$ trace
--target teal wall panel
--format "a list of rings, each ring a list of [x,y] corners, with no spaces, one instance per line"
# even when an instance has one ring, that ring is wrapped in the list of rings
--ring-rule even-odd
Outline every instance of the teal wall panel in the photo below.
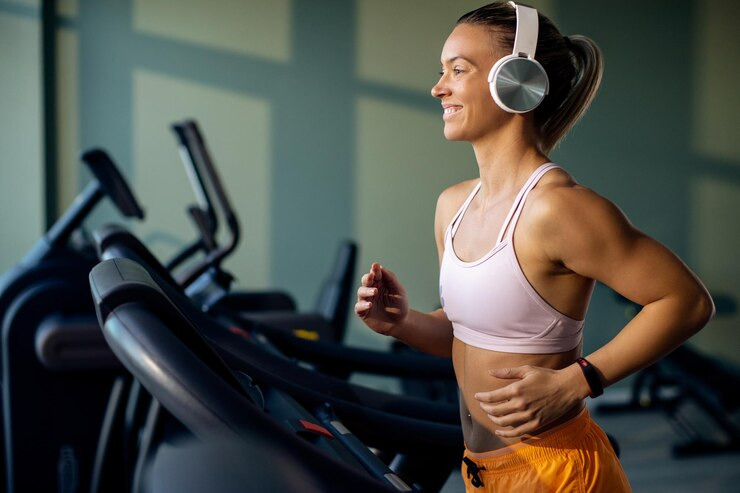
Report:
[[[0,3],[0,272],[4,271],[18,261],[42,233],[44,225],[44,175],[42,147],[42,136],[40,20],[37,8],[32,4],[12,4]]]

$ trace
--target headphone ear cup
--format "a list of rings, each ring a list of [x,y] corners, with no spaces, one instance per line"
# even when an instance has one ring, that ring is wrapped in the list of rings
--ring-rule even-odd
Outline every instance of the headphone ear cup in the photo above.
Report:
[[[509,60],[516,57],[515,55],[507,55],[497,60],[491,69],[488,76],[489,88],[492,97],[494,101],[499,107],[508,112],[512,112],[501,100],[498,91],[497,76],[502,65]]]
[[[549,90],[549,82],[546,72],[539,62],[532,59],[511,54],[501,58],[494,65],[489,73],[488,81],[491,94],[497,105],[509,113],[524,113],[534,110],[542,101]]]

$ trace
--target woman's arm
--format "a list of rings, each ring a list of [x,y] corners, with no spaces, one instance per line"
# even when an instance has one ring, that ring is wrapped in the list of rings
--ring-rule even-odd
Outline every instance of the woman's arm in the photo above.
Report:
[[[583,276],[600,281],[644,308],[612,340],[587,357],[598,373],[605,387],[662,358],[703,327],[713,315],[714,309],[711,298],[701,282],[676,255],[658,242],[635,229],[614,204],[584,187],[561,187],[540,193],[530,215],[534,234],[533,240],[542,243],[545,254],[552,260]],[[493,392],[482,393],[477,396],[491,419],[499,425],[514,427],[500,435],[511,437],[530,432],[554,420],[578,401],[589,395],[589,387],[576,363],[559,371],[530,367],[496,370],[491,375],[516,380],[511,384]]]
[[[637,304],[644,308],[608,343],[587,358],[600,371],[603,385],[609,385],[660,359],[701,329],[713,315],[714,307],[709,293],[695,274],[671,251],[655,240],[636,230],[614,204],[585,188],[556,190],[550,206],[553,213],[558,209],[563,211],[554,223],[552,239],[546,242],[546,251],[551,258],[559,259],[569,269],[583,276],[598,280]]]
[[[373,330],[379,333],[392,336],[421,351],[438,356],[451,357],[453,336],[452,325],[441,308],[426,314],[409,308],[405,290],[396,275],[374,262],[369,272],[363,275],[357,294],[357,301],[354,312]],[[470,180],[450,187],[441,193],[436,204],[434,227],[435,239],[440,265],[443,257],[445,231],[456,209],[470,192],[477,180]]]
[[[374,332],[394,337],[419,350],[437,356],[450,357],[452,345],[452,327],[441,308],[430,313],[425,313],[409,309],[405,290],[395,274],[377,263],[373,263],[369,272],[362,276],[361,285],[357,293],[358,298],[354,311]]]
[[[446,357],[451,357],[453,337],[452,326],[441,308],[429,313],[426,313],[410,310],[409,315],[403,325],[396,328],[389,334],[416,349],[435,356]]]

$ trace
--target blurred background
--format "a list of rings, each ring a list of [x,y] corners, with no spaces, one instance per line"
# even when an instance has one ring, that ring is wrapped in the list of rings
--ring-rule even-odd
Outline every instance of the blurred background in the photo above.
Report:
[[[164,0],[0,0],[0,273],[13,265],[71,202],[89,178],[79,163],[80,151],[97,145],[110,151],[148,213],[145,223],[129,225],[163,261],[169,258],[197,235],[184,211],[194,200],[168,124],[187,117],[198,120],[241,219],[244,240],[225,266],[237,276],[237,288],[278,288],[290,291],[304,309],[312,306],[341,239],[352,238],[360,244],[359,276],[374,260],[397,272],[406,285],[413,306],[425,311],[438,307],[438,268],[432,228],[436,197],[448,185],[477,176],[477,168],[469,144],[444,141],[439,104],[428,92],[437,79],[441,46],[458,16],[480,5],[480,1],[408,0],[184,0],[176,2]],[[639,229],[671,247],[702,279],[712,292],[734,300],[740,297],[740,190],[740,32],[740,3],[717,0],[658,0],[640,3],[544,0],[531,3],[554,20],[564,34],[585,34],[603,49],[606,64],[602,88],[589,113],[551,156],[584,185],[616,202]],[[642,448],[662,429],[655,421],[635,427],[614,424],[633,451],[624,458],[631,479],[643,478],[642,486],[681,480],[674,466],[655,476],[654,458]],[[607,287],[597,286],[584,334],[586,354],[611,339],[631,315]],[[691,343],[700,351],[740,364],[740,315],[721,312]],[[384,348],[389,342],[352,320],[348,335],[349,344]],[[101,208],[89,227],[122,221],[109,206]],[[683,473],[699,476],[708,463],[696,462]]]
[[[437,79],[441,46],[458,16],[480,5],[480,1],[408,0],[214,0],[209,2],[153,0],[0,0],[0,273],[15,264],[89,180],[78,159],[81,150],[100,145],[111,153],[147,211],[146,222],[130,226],[161,259],[168,259],[196,235],[184,211],[194,200],[168,124],[184,118],[197,118],[241,219],[244,240],[227,264],[241,288],[277,287],[291,292],[303,308],[312,306],[341,239],[353,238],[361,245],[359,273],[376,260],[400,274],[415,308],[429,310],[438,307],[438,269],[432,227],[436,197],[448,185],[477,176],[477,168],[469,144],[444,141],[439,104],[428,92]],[[597,41],[605,57],[604,83],[591,110],[551,157],[582,183],[617,203],[637,227],[671,248],[699,275],[712,292],[736,299],[740,296],[740,192],[740,34],[740,3],[720,0],[661,0],[639,3],[545,0],[531,3],[554,20],[564,34],[584,34]],[[614,336],[629,315],[607,287],[597,287],[584,330],[586,354]],[[700,350],[740,364],[740,315],[722,312],[691,343]],[[384,347],[389,341],[352,322],[347,339],[353,345]],[[89,227],[120,220],[111,208],[102,208]]]

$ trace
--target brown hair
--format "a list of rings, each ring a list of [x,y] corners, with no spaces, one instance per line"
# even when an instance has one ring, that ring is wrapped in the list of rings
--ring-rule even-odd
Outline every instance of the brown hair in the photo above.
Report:
[[[543,152],[548,152],[555,147],[585,113],[594,98],[601,81],[603,69],[602,55],[597,45],[589,38],[578,35],[564,37],[555,26],[550,19],[538,12],[539,28],[535,59],[544,67],[549,79],[549,93],[534,111],[534,122]],[[489,27],[498,43],[510,53],[513,49],[516,27],[516,10],[507,2],[495,2],[467,13],[458,19],[457,24],[469,24]]]

